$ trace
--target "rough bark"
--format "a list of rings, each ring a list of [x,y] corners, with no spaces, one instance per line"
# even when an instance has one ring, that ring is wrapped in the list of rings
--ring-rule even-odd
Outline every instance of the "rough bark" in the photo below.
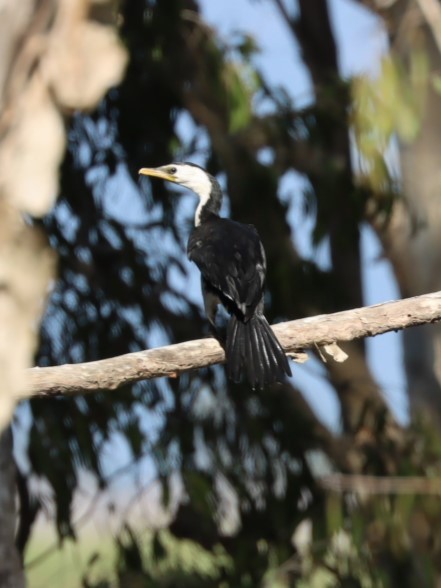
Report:
[[[94,362],[43,368],[31,368],[27,373],[28,381],[25,396],[83,393],[106,389],[115,389],[132,382],[166,376],[175,377],[186,371],[205,367],[224,362],[225,358],[223,349],[215,339],[209,338],[124,355]],[[352,341],[359,338],[376,335],[441,320],[441,291],[418,297],[341,312],[330,315],[322,315],[273,325],[274,331],[287,352],[292,353],[307,348],[319,346],[329,351],[332,357],[333,349],[325,347],[335,342]]]

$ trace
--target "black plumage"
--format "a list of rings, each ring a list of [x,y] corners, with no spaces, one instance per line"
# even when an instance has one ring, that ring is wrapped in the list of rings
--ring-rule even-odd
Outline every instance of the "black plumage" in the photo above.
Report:
[[[257,231],[253,226],[239,223],[219,216],[222,197],[221,189],[216,179],[201,168],[192,164],[180,164],[176,163],[158,168],[143,168],[139,173],[156,176],[186,186],[199,196],[200,202],[195,217],[195,228],[189,238],[187,251],[189,259],[197,265],[201,272],[201,279],[206,313],[211,324],[216,330],[216,311],[219,303],[223,305],[230,315],[225,346],[227,370],[227,376],[237,383],[245,375],[253,388],[262,388],[267,384],[282,380],[287,375],[292,375],[286,355],[263,314],[266,266],[265,253]]]

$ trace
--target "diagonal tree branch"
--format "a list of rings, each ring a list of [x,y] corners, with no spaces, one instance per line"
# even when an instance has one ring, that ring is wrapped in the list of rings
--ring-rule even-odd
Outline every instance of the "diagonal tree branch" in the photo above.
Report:
[[[225,361],[224,350],[215,339],[207,338],[129,354],[94,362],[41,368],[31,368],[27,373],[27,386],[21,397],[41,395],[76,394],[117,388],[137,381],[167,376],[173,378],[186,371],[203,368]],[[325,345],[339,341],[346,341],[403,329],[419,325],[441,321],[441,291],[398,301],[389,302],[328,315],[321,315],[283,323],[274,326],[274,330],[287,352],[291,353],[306,348]]]

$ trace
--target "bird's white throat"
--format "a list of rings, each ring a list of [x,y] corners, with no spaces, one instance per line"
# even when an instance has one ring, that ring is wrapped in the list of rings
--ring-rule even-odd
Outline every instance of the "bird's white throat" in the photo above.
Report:
[[[184,173],[181,174],[180,181],[182,185],[191,190],[199,197],[199,203],[196,210],[195,217],[195,226],[199,226],[201,222],[201,214],[205,205],[209,202],[212,190],[212,184],[207,174],[198,168],[190,168],[184,171],[189,171],[187,178]]]
[[[204,207],[206,205],[210,198],[210,191],[208,191],[208,192],[204,194],[198,193],[199,199],[199,203],[196,210],[195,214],[195,218],[194,220],[195,226],[199,226],[201,223],[201,214]]]

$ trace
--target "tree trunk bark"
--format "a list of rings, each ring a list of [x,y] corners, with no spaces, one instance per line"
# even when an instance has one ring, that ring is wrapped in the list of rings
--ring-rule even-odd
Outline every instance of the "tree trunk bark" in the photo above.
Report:
[[[11,430],[8,426],[0,436],[0,588],[25,588],[25,579],[19,555],[14,542],[16,519],[15,490],[16,471],[15,464],[12,453],[12,447],[13,443]]]

